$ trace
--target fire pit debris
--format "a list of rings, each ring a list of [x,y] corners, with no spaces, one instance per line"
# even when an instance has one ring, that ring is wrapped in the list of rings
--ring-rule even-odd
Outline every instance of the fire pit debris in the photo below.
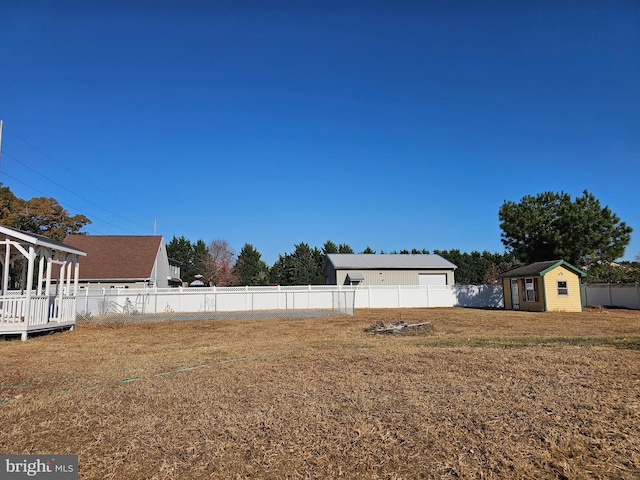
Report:
[[[385,324],[380,321],[371,325],[368,330],[370,333],[385,334],[407,334],[411,333],[418,334],[416,333],[426,334],[431,333],[434,328],[430,322],[426,322],[413,324],[408,324],[402,320],[394,323]]]

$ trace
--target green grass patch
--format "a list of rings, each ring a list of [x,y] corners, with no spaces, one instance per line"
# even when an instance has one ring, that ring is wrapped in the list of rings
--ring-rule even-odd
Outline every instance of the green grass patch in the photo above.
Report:
[[[96,388],[101,385],[105,385],[103,384],[97,383],[99,384],[93,384],[86,386],[81,387],[84,389],[92,389]]]
[[[36,385],[40,382],[38,381],[26,381],[21,383],[9,384],[5,385],[5,387],[14,387],[29,386]]]
[[[60,393],[67,393],[71,391],[71,389],[70,388],[67,388],[63,389],[56,390],[49,392],[50,395],[54,395]]]

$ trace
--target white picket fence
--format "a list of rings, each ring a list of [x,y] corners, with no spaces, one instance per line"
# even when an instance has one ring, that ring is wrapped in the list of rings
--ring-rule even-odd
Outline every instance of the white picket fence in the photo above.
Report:
[[[582,285],[582,296],[583,306],[591,306],[595,305],[604,306],[610,306],[634,309],[640,309],[640,284],[623,284],[621,285],[603,284]]]

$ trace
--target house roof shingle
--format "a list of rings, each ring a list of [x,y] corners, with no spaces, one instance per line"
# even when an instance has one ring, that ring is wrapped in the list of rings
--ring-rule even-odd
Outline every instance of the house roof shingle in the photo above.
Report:
[[[80,280],[131,279],[147,279],[151,276],[154,265],[162,240],[162,236],[132,236],[110,235],[69,235],[64,240],[65,244],[82,250],[87,253],[87,257],[83,259],[80,271]]]

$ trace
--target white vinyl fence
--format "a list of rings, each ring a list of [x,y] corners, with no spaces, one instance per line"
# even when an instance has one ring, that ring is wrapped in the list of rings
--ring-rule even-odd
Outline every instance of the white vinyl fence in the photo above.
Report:
[[[489,285],[473,286],[431,286],[405,285],[383,286],[319,286],[214,287],[191,288],[101,289],[81,289],[78,294],[77,305],[78,314],[86,317],[209,312],[247,312],[266,311],[287,312],[303,310],[332,311],[353,315],[355,308],[390,308],[451,307],[455,306],[472,307],[503,308],[502,287]]]
[[[415,285],[396,285],[380,286],[374,285],[358,287],[355,292],[355,308],[408,308],[431,307],[455,307],[503,308],[503,286],[495,285],[459,285],[449,286]]]
[[[77,303],[77,314],[87,317],[96,316],[141,315],[182,313],[279,311],[286,312],[299,310],[332,311],[353,315],[354,303],[354,289],[338,289],[334,286],[304,286],[300,287],[266,286],[262,287],[210,287],[188,288],[96,289],[81,289],[78,294]]]
[[[613,285],[609,284],[592,284],[592,285],[582,285],[582,296],[583,306],[592,306],[597,305],[601,306],[618,307],[633,309],[640,309],[640,284],[634,284]]]

